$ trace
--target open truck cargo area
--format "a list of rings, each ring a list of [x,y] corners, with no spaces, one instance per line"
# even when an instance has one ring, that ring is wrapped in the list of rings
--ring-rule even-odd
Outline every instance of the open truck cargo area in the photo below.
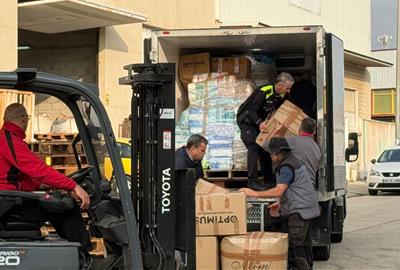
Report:
[[[323,159],[318,172],[318,178],[315,183],[315,188],[323,214],[313,222],[312,236],[315,255],[317,259],[325,260],[329,258],[331,242],[341,242],[343,234],[343,225],[345,214],[346,187],[345,170],[344,88],[344,66],[343,43],[340,39],[333,35],[325,32],[322,26],[299,26],[297,27],[273,27],[221,29],[193,29],[153,31],[150,49],[147,56],[154,63],[178,63],[181,56],[190,54],[203,53],[208,53],[213,57],[248,56],[266,55],[273,61],[276,74],[283,71],[288,72],[295,78],[308,78],[315,87],[315,92],[302,93],[302,99],[315,99],[314,117],[318,123],[316,140],[321,150]],[[188,94],[185,85],[180,82],[177,75],[176,80],[176,116],[178,121],[181,114],[189,105]]]

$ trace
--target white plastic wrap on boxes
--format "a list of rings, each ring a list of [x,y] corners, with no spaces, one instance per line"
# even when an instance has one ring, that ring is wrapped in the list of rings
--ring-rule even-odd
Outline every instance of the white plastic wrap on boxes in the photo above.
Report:
[[[253,91],[253,84],[246,80],[237,80],[234,76],[212,73],[211,79],[205,80],[206,76],[197,75],[193,79],[197,82],[188,84],[190,107],[182,113],[181,118],[178,122],[176,136],[176,148],[180,147],[187,139],[190,135],[198,133],[203,135],[208,139],[209,143],[207,151],[206,159],[210,169],[232,169],[235,163],[242,164],[246,164],[247,157],[247,153],[240,139],[240,134],[236,122],[236,113],[239,107]]]

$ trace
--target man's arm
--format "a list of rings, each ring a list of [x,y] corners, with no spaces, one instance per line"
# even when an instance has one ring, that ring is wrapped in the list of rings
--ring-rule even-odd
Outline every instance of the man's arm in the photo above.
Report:
[[[289,166],[285,165],[281,167],[280,166],[279,173],[277,176],[277,185],[273,188],[263,191],[255,191],[251,189],[247,188],[243,188],[238,191],[240,191],[244,193],[248,196],[254,197],[269,198],[281,198],[284,193],[292,182],[294,178],[294,176],[293,169]]]
[[[49,166],[42,161],[38,156],[31,152],[26,144],[21,140],[13,140],[13,143],[16,155],[17,164],[12,157],[9,161],[17,168],[22,172],[32,178],[39,182],[50,186],[54,188],[69,190],[74,190],[77,184],[71,179],[62,174]]]
[[[288,185],[284,184],[277,184],[275,187],[264,191],[255,191],[251,189],[247,188],[242,188],[238,191],[245,193],[248,196],[252,197],[267,198],[278,198],[282,197],[282,196],[288,187]]]
[[[257,111],[261,108],[265,101],[265,92],[264,92],[259,89],[254,90],[257,91],[252,101],[248,105],[248,117],[251,119],[252,123],[258,127],[262,121],[266,120],[264,119],[262,119],[258,116]]]

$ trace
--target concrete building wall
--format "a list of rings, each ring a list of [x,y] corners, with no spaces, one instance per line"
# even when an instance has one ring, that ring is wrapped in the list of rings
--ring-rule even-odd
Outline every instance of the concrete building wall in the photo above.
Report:
[[[30,50],[23,50],[19,51],[19,59],[18,63],[19,67],[35,67],[40,71],[51,73],[90,83],[97,84],[97,64],[98,42],[98,33],[97,29],[91,29],[79,31],[54,34],[47,34],[21,30],[19,33],[19,40],[20,44],[29,44]]]
[[[114,132],[117,133],[119,125],[122,124],[124,118],[128,117],[130,112],[130,105],[131,91],[130,87],[118,85],[118,78],[126,75],[126,71],[123,70],[123,66],[134,63],[139,63],[143,61],[143,52],[142,48],[143,40],[143,24],[129,24],[102,28],[99,33],[99,74],[98,83],[100,90],[100,95],[103,102],[110,117]],[[125,1],[111,1],[102,0],[103,3],[120,8],[124,8],[148,16],[147,28],[207,28],[215,26],[215,0],[210,0],[197,1],[195,0],[175,0],[171,1],[155,0],[139,1],[141,0]]]
[[[17,0],[3,0],[1,4],[0,13],[0,49],[1,53],[0,62],[0,70],[9,71],[15,69],[17,66],[17,61],[18,27],[17,4]]]
[[[356,90],[358,93],[358,104],[359,112],[358,110],[359,118],[366,119],[371,119],[371,96],[370,75],[367,69],[363,67],[357,66],[346,62],[345,67],[345,88]],[[360,132],[361,127],[357,128]]]
[[[397,60],[396,50],[384,50],[382,51],[372,51],[372,57],[377,58],[382,60],[393,64],[393,67],[381,68],[370,68],[371,76],[371,89],[381,89],[396,88],[396,58]]]
[[[354,181],[363,177],[365,173],[364,168],[365,161],[360,157],[365,156],[365,151],[363,142],[366,136],[363,125],[364,121],[371,119],[371,95],[370,76],[369,72],[365,67],[361,67],[350,63],[345,63],[345,89],[348,91],[354,91],[355,97],[355,105],[354,114],[352,113],[345,112],[345,119],[347,126],[347,132],[357,132],[359,135],[359,159],[355,162],[348,164],[347,179],[351,181]],[[354,104],[347,104],[353,101],[345,100],[346,105],[351,106]]]
[[[351,1],[345,0],[288,0],[284,1],[274,0],[217,0],[218,4],[217,9],[217,20],[222,24],[239,24],[247,22],[260,22],[272,26],[309,25],[323,25],[326,30],[343,39],[346,49],[369,55],[370,53],[370,20],[370,0],[355,0]]]

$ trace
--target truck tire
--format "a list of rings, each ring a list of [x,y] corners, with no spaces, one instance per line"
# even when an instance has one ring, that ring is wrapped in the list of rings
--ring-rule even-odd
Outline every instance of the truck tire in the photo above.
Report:
[[[374,196],[376,196],[378,192],[377,190],[371,190],[369,189],[368,191],[369,195]]]
[[[330,242],[327,246],[315,247],[313,249],[313,255],[315,260],[321,261],[325,261],[329,260],[330,256],[330,250],[331,246]]]
[[[342,242],[343,238],[343,231],[340,233],[331,234],[331,243],[338,243]]]
[[[332,222],[332,205],[331,201],[330,201],[325,204],[327,223],[327,227],[328,225],[327,231],[329,232],[329,236],[327,240],[328,243],[324,246],[319,246],[313,247],[313,251],[314,259],[320,261],[327,261],[330,257],[331,240]]]
[[[347,198],[343,197],[343,206],[334,206],[333,204],[332,215],[332,228],[331,239],[331,243],[338,243],[342,242],[343,236],[343,227],[345,216],[345,207],[346,199]]]

